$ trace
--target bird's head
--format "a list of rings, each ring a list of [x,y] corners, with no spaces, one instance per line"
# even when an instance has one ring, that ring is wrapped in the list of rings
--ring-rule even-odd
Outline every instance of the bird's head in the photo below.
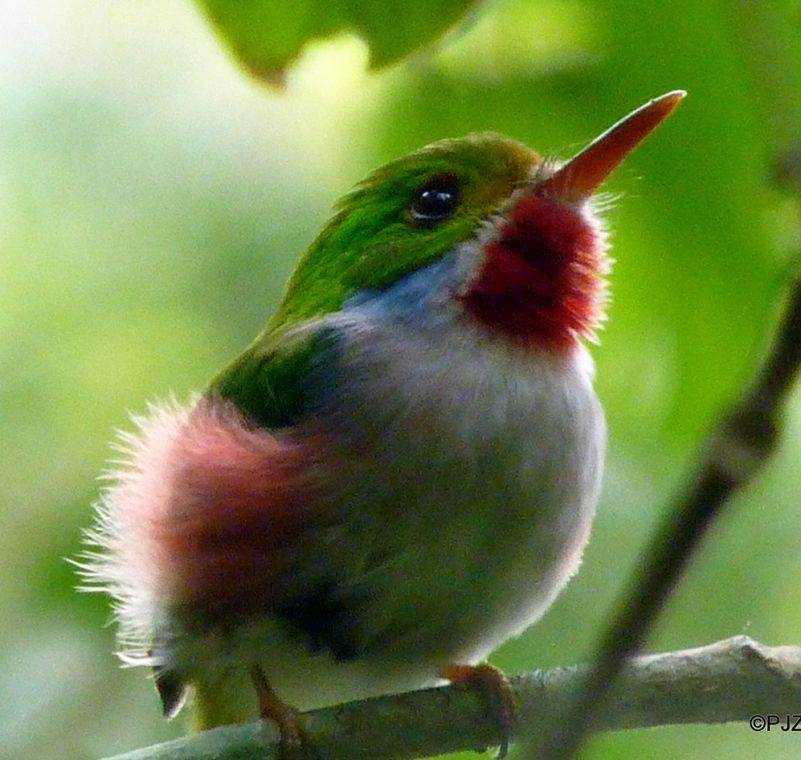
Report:
[[[558,352],[574,345],[578,338],[591,336],[603,315],[604,277],[607,267],[605,237],[593,210],[592,195],[614,169],[678,104],[685,93],[673,92],[652,101],[625,117],[567,163],[546,160],[526,146],[496,134],[481,134],[438,142],[377,169],[340,202],[337,212],[298,265],[283,302],[271,325],[273,329],[335,311],[357,293],[382,291],[456,250],[462,253],[461,273],[450,294],[466,318],[519,344]]]

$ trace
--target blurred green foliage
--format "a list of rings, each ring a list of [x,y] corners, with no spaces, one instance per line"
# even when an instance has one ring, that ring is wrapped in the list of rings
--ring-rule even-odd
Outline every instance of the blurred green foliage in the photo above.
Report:
[[[439,46],[378,73],[366,73],[366,46],[351,35],[307,47],[282,94],[265,89],[241,74],[195,8],[183,2],[12,1],[0,10],[0,358],[0,521],[0,558],[0,758],[48,760],[104,756],[177,735],[181,726],[163,722],[145,673],[118,669],[105,599],[74,593],[75,574],[63,558],[76,555],[114,430],[149,400],[199,388],[262,327],[294,262],[324,221],[330,203],[374,165],[435,139],[488,129],[507,133],[545,152],[568,155],[631,108],[679,86],[691,94],[680,110],[608,183],[621,200],[609,213],[616,259],[610,320],[594,353],[610,428],[609,458],[601,509],[582,571],[542,622],[497,653],[495,663],[513,672],[585,659],[648,535],[694,462],[702,434],[754,368],[775,316],[799,234],[798,203],[770,185],[771,161],[786,139],[797,139],[801,66],[797,40],[801,17],[798,2],[644,4],[626,0],[491,0]],[[798,456],[801,405],[797,394],[788,412],[784,445],[766,474],[736,503],[706,543],[663,616],[650,648],[680,648],[745,632],[770,644],[801,643],[801,533]],[[799,753],[798,737],[733,726],[636,731],[600,737],[584,755],[588,758],[795,758]]]
[[[356,33],[369,42],[370,61],[373,66],[387,66],[441,35],[475,4],[475,0],[441,0],[435,5],[408,0],[391,0],[382,3],[358,2],[320,2],[316,0],[297,0],[291,3],[280,3],[269,0],[196,0],[224,40],[252,73],[274,83],[284,83],[287,69],[307,43],[344,31]]]

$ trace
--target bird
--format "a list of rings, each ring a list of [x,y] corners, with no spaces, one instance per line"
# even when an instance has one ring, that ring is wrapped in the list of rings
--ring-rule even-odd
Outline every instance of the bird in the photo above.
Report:
[[[274,315],[253,342],[188,402],[155,402],[118,441],[121,454],[100,496],[81,565],[84,587],[111,595],[123,663],[151,667],[165,717],[174,717],[190,697],[197,730],[263,718],[277,724],[284,750],[303,740],[300,711],[366,697],[412,690],[447,680],[484,682],[507,699],[485,658],[540,618],[579,567],[599,497],[606,442],[605,419],[593,385],[594,366],[586,344],[595,340],[607,305],[608,241],[597,191],[616,167],[675,109],[686,93],[674,90],[639,107],[566,162],[543,157],[521,143],[492,132],[440,140],[378,168],[340,200],[321,232],[301,258]]]

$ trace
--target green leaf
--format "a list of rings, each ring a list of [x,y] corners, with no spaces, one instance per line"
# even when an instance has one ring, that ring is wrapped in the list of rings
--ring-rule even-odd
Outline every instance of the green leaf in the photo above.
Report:
[[[252,73],[274,84],[282,84],[287,67],[295,60],[308,42],[344,32],[354,32],[364,38],[369,45],[371,67],[381,67],[396,62],[413,51],[437,39],[465,15],[476,4],[476,0],[441,0],[435,3],[421,3],[410,0],[378,3],[367,0],[343,0],[328,2],[301,0],[291,3],[266,0],[197,0],[218,32],[235,54]]]

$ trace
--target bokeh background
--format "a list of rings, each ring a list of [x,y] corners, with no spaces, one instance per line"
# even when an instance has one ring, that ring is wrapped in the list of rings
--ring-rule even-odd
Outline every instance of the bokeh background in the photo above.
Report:
[[[86,0],[11,0],[0,5],[0,675],[0,758],[47,760],[102,757],[179,735],[182,726],[161,721],[155,693],[143,672],[118,669],[105,598],[75,593],[75,573],[65,559],[77,555],[115,430],[150,400],[198,389],[251,338],[274,308],[292,264],[320,227],[333,200],[374,165],[438,138],[489,129],[505,132],[546,152],[568,156],[630,109],[672,88],[691,93],[681,108],[608,183],[621,200],[609,214],[617,260],[609,322],[594,353],[610,430],[609,460],[599,517],[582,571],[541,623],[497,653],[493,661],[511,672],[585,660],[645,542],[696,461],[702,436],[723,406],[737,396],[764,349],[799,242],[799,203],[772,178],[775,155],[799,134],[801,6],[796,2],[637,3],[632,0],[490,0],[440,42],[387,69],[368,73],[366,44],[351,34],[307,47],[281,93],[266,88],[242,72],[190,0],[145,0],[99,3]],[[732,507],[703,546],[648,645],[652,651],[694,646],[743,632],[769,644],[801,643],[801,469],[801,399],[796,392],[789,405],[782,447],[766,472]],[[755,733],[739,724],[635,731],[598,738],[586,752],[586,758],[795,758],[801,755],[801,736]]]

